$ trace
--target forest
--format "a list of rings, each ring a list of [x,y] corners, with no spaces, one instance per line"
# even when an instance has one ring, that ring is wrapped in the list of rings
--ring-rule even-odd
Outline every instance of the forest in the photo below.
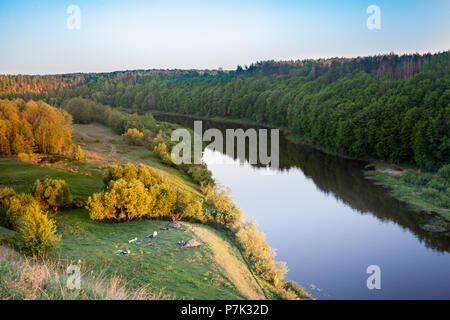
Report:
[[[400,164],[410,164],[429,170],[437,170],[450,160],[450,52],[434,54],[398,56],[394,54],[350,59],[329,59],[275,62],[271,61],[259,62],[246,67],[238,66],[235,71],[161,70],[148,70],[126,71],[110,73],[60,76],[60,86],[56,89],[52,86],[43,86],[41,92],[30,95],[36,99],[43,99],[52,105],[65,106],[71,98],[78,97],[90,99],[93,103],[140,112],[155,111],[237,119],[283,128],[299,141],[322,147],[330,152],[357,158],[377,158]],[[8,98],[23,97],[24,93],[19,88],[26,86],[16,84],[29,78],[16,76],[2,76],[2,96]],[[47,81],[51,82],[56,78],[50,77]],[[84,117],[92,117],[87,112]]]

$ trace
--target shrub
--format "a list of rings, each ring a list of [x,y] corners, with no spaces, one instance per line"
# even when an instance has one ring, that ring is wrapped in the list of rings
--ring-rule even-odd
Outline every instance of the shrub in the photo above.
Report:
[[[197,165],[193,164],[195,165],[187,165],[186,167],[186,171],[193,179],[193,180],[201,185],[214,185],[215,183],[213,178],[212,177],[212,172],[207,168],[206,164],[201,164]]]
[[[56,227],[55,222],[42,212],[40,206],[36,204],[33,204],[28,206],[25,214],[20,217],[19,228],[20,236],[19,241],[19,245],[23,251],[33,254],[46,252],[55,248],[60,240],[60,236],[56,235]]]
[[[168,151],[167,145],[163,142],[162,142],[158,144],[154,147],[153,151],[158,154],[160,155],[163,154],[167,153]]]
[[[438,177],[435,177],[426,185],[427,187],[436,189],[442,192],[446,189],[448,184],[442,179]]]
[[[24,152],[18,154],[18,158],[22,161],[26,161],[30,159],[30,155],[26,153],[22,153]]]
[[[73,160],[78,161],[82,161],[84,158],[84,153],[81,147],[78,145],[75,149],[73,153]]]
[[[176,190],[176,202],[175,200],[173,211],[179,219],[194,219],[198,221],[204,221],[204,217],[202,207],[202,203],[198,199],[198,198],[191,194],[187,192],[180,190]]]
[[[113,165],[106,168],[104,172],[103,179],[105,186],[109,185],[110,181],[122,179],[129,181],[133,179],[136,179],[142,182],[146,188],[163,182],[163,177],[157,173],[155,169],[146,166],[140,163],[137,167],[130,163],[129,163],[124,166],[122,165]]]
[[[68,205],[72,203],[72,196],[65,181],[63,180],[52,179],[46,178],[43,183],[39,180],[36,181],[32,189],[32,193],[34,197],[40,201],[43,207],[52,207],[56,211],[59,206],[64,206]]]
[[[128,141],[134,145],[138,145],[141,144],[144,136],[144,134],[137,129],[135,128],[129,128],[126,133],[123,134],[123,135]]]
[[[242,211],[234,203],[230,196],[231,190],[232,189],[228,188],[222,191],[220,186],[216,187],[210,185],[202,186],[202,191],[205,196],[206,203],[210,208],[210,212],[215,222],[219,224],[228,229],[234,230],[239,226],[242,221],[243,217]]]
[[[248,259],[255,273],[263,279],[271,283],[276,287],[280,287],[283,282],[283,276],[288,271],[284,263],[275,262],[274,258],[275,254],[273,250],[269,247],[265,241],[265,234],[258,232],[256,223],[252,218],[248,223],[244,223],[236,234],[236,238],[238,243],[244,252],[244,256]]]
[[[291,292],[295,293],[297,297],[302,298],[302,299],[309,298],[309,296],[299,284],[294,281],[290,280],[286,280],[288,281],[284,281],[284,289]]]
[[[414,170],[406,170],[403,174],[401,179],[406,182],[412,184],[422,186],[426,185],[427,183],[431,181],[432,177],[432,175],[428,173],[418,172]]]
[[[439,195],[437,200],[436,200],[438,205],[444,208],[450,208],[450,188],[447,188],[446,192]]]
[[[15,195],[15,193],[14,189],[7,187],[2,187],[4,188],[0,188],[0,202],[9,198]]]
[[[18,228],[19,219],[24,216],[27,212],[29,207],[39,206],[38,201],[34,197],[29,194],[22,193],[20,194],[16,194],[3,198],[2,202],[5,212],[4,222],[5,226],[14,230],[17,230]]]
[[[120,221],[129,221],[133,219],[141,217],[148,213],[152,204],[152,199],[149,193],[146,189],[143,183],[135,179],[128,181],[120,178],[119,180],[110,182],[110,185],[107,190],[89,197],[86,209],[87,208],[89,210],[91,219],[95,220],[108,219],[114,219]]]
[[[427,197],[430,198],[434,199],[438,197],[439,197],[439,191],[433,188],[423,188],[422,190],[422,194]]]
[[[450,164],[447,164],[440,168],[437,173],[440,178],[441,178],[448,183],[450,183]]]

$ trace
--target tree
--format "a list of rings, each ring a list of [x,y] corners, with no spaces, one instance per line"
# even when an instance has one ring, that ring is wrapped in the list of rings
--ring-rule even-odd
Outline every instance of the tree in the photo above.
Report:
[[[86,209],[87,208],[89,210],[91,219],[95,220],[110,219],[114,219],[118,221],[129,221],[133,219],[140,218],[147,214],[149,211],[152,203],[152,199],[150,196],[143,183],[135,179],[128,181],[121,179],[115,181],[111,181],[107,190],[89,197]]]
[[[69,189],[65,181],[63,180],[45,178],[43,182],[37,179],[32,189],[32,193],[34,197],[40,201],[43,207],[50,207],[57,211],[58,207],[62,206],[66,206],[71,204],[73,199]]]

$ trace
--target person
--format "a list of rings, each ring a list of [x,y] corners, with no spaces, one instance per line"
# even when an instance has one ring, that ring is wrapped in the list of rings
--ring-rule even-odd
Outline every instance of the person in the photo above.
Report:
[[[157,237],[157,232],[158,231],[154,230],[153,234],[152,234],[145,236],[145,238],[149,238],[152,239]]]
[[[176,221],[176,219],[174,215],[172,217],[172,221]]]

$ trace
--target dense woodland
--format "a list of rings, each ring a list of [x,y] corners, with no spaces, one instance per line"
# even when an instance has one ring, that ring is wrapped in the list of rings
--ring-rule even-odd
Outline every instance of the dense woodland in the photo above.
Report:
[[[434,171],[450,160],[450,52],[433,55],[388,55],[349,59],[328,59],[278,62],[269,61],[257,63],[243,68],[239,66],[235,72],[209,71],[165,71],[149,70],[127,71],[104,74],[66,75],[78,84],[71,86],[62,86],[56,90],[43,90],[31,97],[41,98],[54,105],[65,106],[72,97],[83,97],[93,101],[92,110],[99,104],[139,111],[159,111],[186,114],[240,119],[282,127],[302,141],[321,146],[330,151],[355,157],[368,157],[382,159],[398,163],[409,163]],[[6,97],[24,96],[20,91],[14,91],[10,85],[1,93]],[[20,82],[18,76],[4,76],[1,80],[10,83]],[[86,114],[73,117],[83,123],[93,117]]]

